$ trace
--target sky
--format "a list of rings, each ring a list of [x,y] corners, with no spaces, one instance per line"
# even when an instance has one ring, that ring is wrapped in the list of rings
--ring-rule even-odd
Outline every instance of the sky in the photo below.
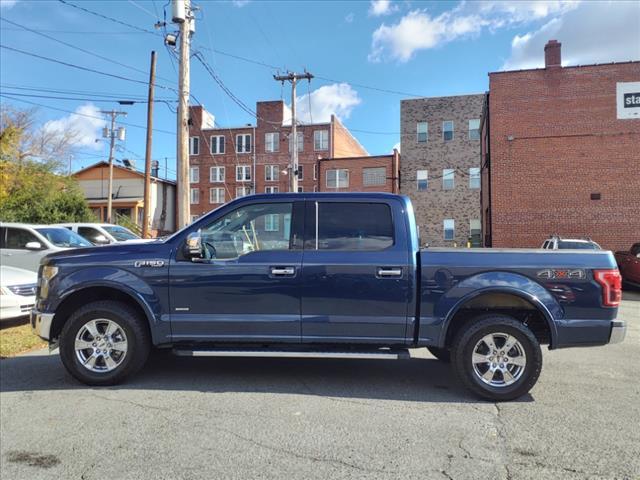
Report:
[[[640,2],[579,1],[569,0],[504,2],[492,1],[421,2],[417,1],[191,1],[197,9],[192,51],[205,62],[236,100],[223,91],[197,57],[191,60],[191,91],[194,103],[202,104],[222,127],[256,122],[236,101],[254,110],[256,101],[281,99],[290,104],[290,87],[273,80],[273,74],[307,70],[316,78],[298,85],[298,104],[300,121],[326,122],[334,112],[371,154],[387,154],[399,143],[400,105],[401,99],[486,92],[489,72],[544,66],[543,46],[550,38],[561,41],[564,66],[640,59]],[[105,121],[99,110],[126,110],[127,136],[115,157],[132,159],[142,169],[145,149],[146,103],[121,106],[114,100],[145,100],[151,51],[158,51],[156,98],[163,101],[155,104],[153,158],[160,161],[161,173],[175,179],[175,104],[177,80],[175,53],[163,43],[163,35],[178,30],[170,21],[170,6],[166,7],[166,27],[155,28],[154,24],[164,21],[166,0],[0,0],[0,101],[19,107],[37,107],[37,119],[44,129],[74,128],[80,135],[71,163],[74,171],[105,158],[108,152],[106,142],[99,140]],[[67,63],[62,65],[33,55]]]

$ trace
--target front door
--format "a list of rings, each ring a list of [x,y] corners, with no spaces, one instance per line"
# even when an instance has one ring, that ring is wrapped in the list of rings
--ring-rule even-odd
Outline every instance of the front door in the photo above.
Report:
[[[334,200],[323,197],[316,201],[306,201],[306,221],[302,279],[302,341],[320,343],[351,342],[380,344],[405,343],[407,323],[407,308],[410,302],[413,273],[409,260],[406,228],[399,202],[392,201]]]
[[[170,289],[172,333],[174,340],[246,342],[301,342],[300,314],[300,287],[302,252],[301,234],[295,234],[301,227],[303,202],[259,201],[246,204],[213,218],[211,222],[200,229],[207,258],[195,263],[183,258],[178,245],[178,253],[170,268],[171,285]]]

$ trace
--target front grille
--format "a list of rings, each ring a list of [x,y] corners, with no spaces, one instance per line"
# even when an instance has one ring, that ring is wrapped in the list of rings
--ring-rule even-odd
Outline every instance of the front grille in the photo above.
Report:
[[[29,304],[31,305],[20,305],[21,313],[29,314],[35,305],[33,304]]]
[[[24,284],[22,285],[16,285],[7,287],[11,292],[17,295],[24,296],[33,296],[36,292],[37,284]]]

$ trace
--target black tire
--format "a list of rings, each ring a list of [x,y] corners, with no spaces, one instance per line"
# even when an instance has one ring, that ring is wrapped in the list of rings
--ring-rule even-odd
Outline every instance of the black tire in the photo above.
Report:
[[[65,367],[74,378],[88,385],[96,386],[113,385],[119,383],[142,368],[148,358],[151,346],[149,331],[145,321],[135,309],[125,303],[114,301],[96,301],[81,307],[71,315],[65,324],[61,332],[59,346],[61,359]],[[76,336],[84,325],[91,320],[106,319],[114,322],[123,329],[127,340],[127,350],[120,364],[110,371],[102,372],[94,372],[84,367],[76,356],[75,345]]]
[[[445,363],[451,363],[451,350],[443,348],[435,347],[427,347],[428,351],[435,357],[439,360]]]
[[[466,324],[456,336],[451,350],[453,367],[456,374],[464,386],[476,395],[494,401],[506,401],[515,399],[529,392],[538,380],[542,367],[542,353],[539,343],[533,333],[521,322],[507,315],[489,314],[475,319]],[[474,369],[472,361],[472,356],[474,348],[483,337],[492,333],[496,334],[503,333],[515,337],[522,347],[526,356],[526,363],[520,377],[511,385],[494,386],[483,382]],[[497,374],[499,382],[502,374]]]

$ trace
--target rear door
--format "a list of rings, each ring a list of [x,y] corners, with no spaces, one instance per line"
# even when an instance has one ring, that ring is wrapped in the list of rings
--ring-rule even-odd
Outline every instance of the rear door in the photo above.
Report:
[[[412,271],[409,267],[409,256],[405,220],[400,202],[392,200],[382,201],[332,199],[325,197],[306,201],[305,240],[302,270],[302,296],[301,300],[303,341],[324,343],[341,342],[380,343],[405,343],[407,324],[407,307],[410,299]]]

